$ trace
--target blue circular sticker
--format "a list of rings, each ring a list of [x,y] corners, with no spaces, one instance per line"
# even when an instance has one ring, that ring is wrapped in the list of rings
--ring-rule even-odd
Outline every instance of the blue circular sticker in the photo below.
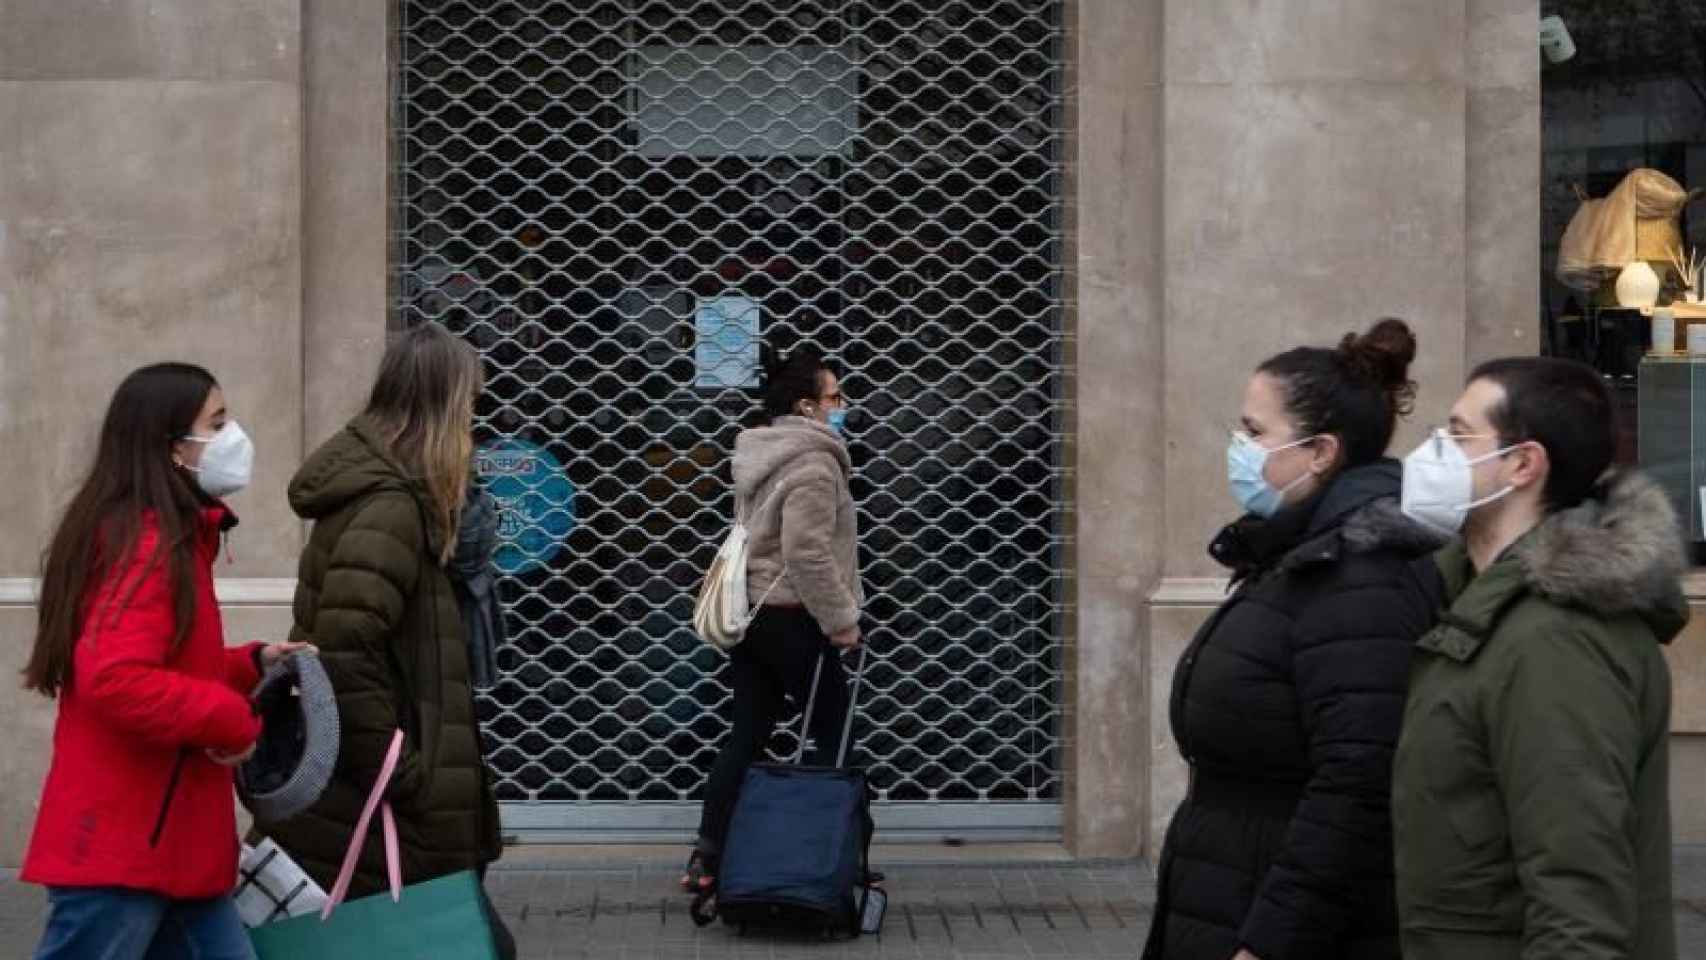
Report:
[[[483,444],[475,454],[476,473],[499,508],[499,543],[493,562],[505,575],[516,575],[545,566],[559,551],[575,524],[573,508],[574,488],[557,459],[537,444],[507,437]]]

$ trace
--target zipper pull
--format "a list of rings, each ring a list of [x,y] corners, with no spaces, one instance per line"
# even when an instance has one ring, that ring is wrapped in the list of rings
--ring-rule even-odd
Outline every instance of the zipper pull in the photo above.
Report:
[[[190,748],[182,746],[179,750],[170,773],[168,781],[154,827],[149,838],[150,849],[157,847],[166,824],[167,816],[179,784],[185,762],[188,758]]]

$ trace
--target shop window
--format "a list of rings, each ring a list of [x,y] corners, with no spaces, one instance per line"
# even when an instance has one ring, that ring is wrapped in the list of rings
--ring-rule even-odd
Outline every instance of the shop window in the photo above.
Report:
[[[1706,4],[1663,0],[1555,0],[1542,5],[1541,50],[1543,97],[1541,339],[1543,352],[1590,362],[1615,390],[1621,431],[1620,463],[1638,464],[1665,486],[1684,520],[1698,560],[1705,559],[1706,425],[1706,308],[1698,265],[1706,253],[1706,22]]]

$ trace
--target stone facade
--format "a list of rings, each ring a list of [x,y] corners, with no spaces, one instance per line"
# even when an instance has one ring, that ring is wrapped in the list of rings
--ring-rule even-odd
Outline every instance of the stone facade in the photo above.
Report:
[[[13,744],[0,759],[0,864],[15,865],[22,856],[50,747],[52,707],[16,684],[33,636],[32,588],[41,550],[69,490],[81,480],[100,415],[119,378],[143,363],[179,358],[207,366],[225,385],[231,407],[261,450],[254,490],[233,501],[244,520],[232,539],[234,560],[220,569],[233,638],[277,635],[287,611],[276,603],[256,605],[275,578],[289,577],[302,542],[301,526],[285,504],[284,486],[303,450],[302,273],[303,96],[301,7],[292,0],[235,0],[231,3],[4,0],[0,8],[0,180],[0,439],[12,453],[2,470],[7,494],[0,506],[0,675],[0,716]]]
[[[1152,853],[1183,785],[1165,722],[1171,664],[1220,594],[1203,543],[1228,516],[1220,455],[1246,370],[1285,345],[1328,342],[1384,313],[1408,318],[1421,335],[1419,423],[1440,412],[1474,361],[1536,349],[1539,111],[1535,0],[1343,0],[1257,5],[1231,0],[1069,0],[1069,295],[1074,413],[1067,700],[1067,844],[1082,856]],[[284,485],[299,458],[358,408],[387,327],[392,6],[388,0],[0,0],[0,220],[0,437],[11,451],[0,513],[0,671],[20,668],[34,630],[30,593],[44,536],[86,456],[90,427],[118,378],[140,363],[174,356],[207,364],[221,379],[263,454],[255,487],[235,501],[245,520],[220,579],[232,640],[281,634],[303,532],[284,504]],[[15,744],[0,757],[0,866],[19,861],[49,750],[52,709],[12,684],[0,685],[0,716]],[[1700,627],[1676,646],[1678,838],[1705,840],[1706,666]]]

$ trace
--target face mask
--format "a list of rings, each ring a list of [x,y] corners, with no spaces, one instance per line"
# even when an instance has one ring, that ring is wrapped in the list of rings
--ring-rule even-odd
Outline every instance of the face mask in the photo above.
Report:
[[[1473,469],[1476,465],[1501,456],[1516,448],[1506,447],[1470,460],[1451,435],[1442,429],[1437,431],[1404,459],[1401,499],[1402,512],[1415,521],[1444,534],[1454,536],[1459,533],[1471,511],[1508,495],[1515,488],[1508,485],[1491,495],[1477,500],[1473,494]]]
[[[1263,447],[1252,438],[1242,432],[1234,432],[1227,452],[1229,489],[1235,499],[1246,512],[1265,518],[1272,517],[1283,504],[1285,494],[1308,478],[1310,474],[1306,472],[1282,489],[1273,488],[1265,479],[1264,472],[1266,460],[1272,453],[1309,443],[1314,437],[1302,439],[1271,450]]]
[[[827,426],[838,435],[844,435],[847,410],[843,408],[829,411],[827,415]]]
[[[202,490],[214,498],[224,498],[242,490],[250,483],[255,449],[250,439],[235,421],[227,421],[224,427],[210,437],[186,436],[185,441],[204,444],[199,466],[185,466],[194,473]]]

